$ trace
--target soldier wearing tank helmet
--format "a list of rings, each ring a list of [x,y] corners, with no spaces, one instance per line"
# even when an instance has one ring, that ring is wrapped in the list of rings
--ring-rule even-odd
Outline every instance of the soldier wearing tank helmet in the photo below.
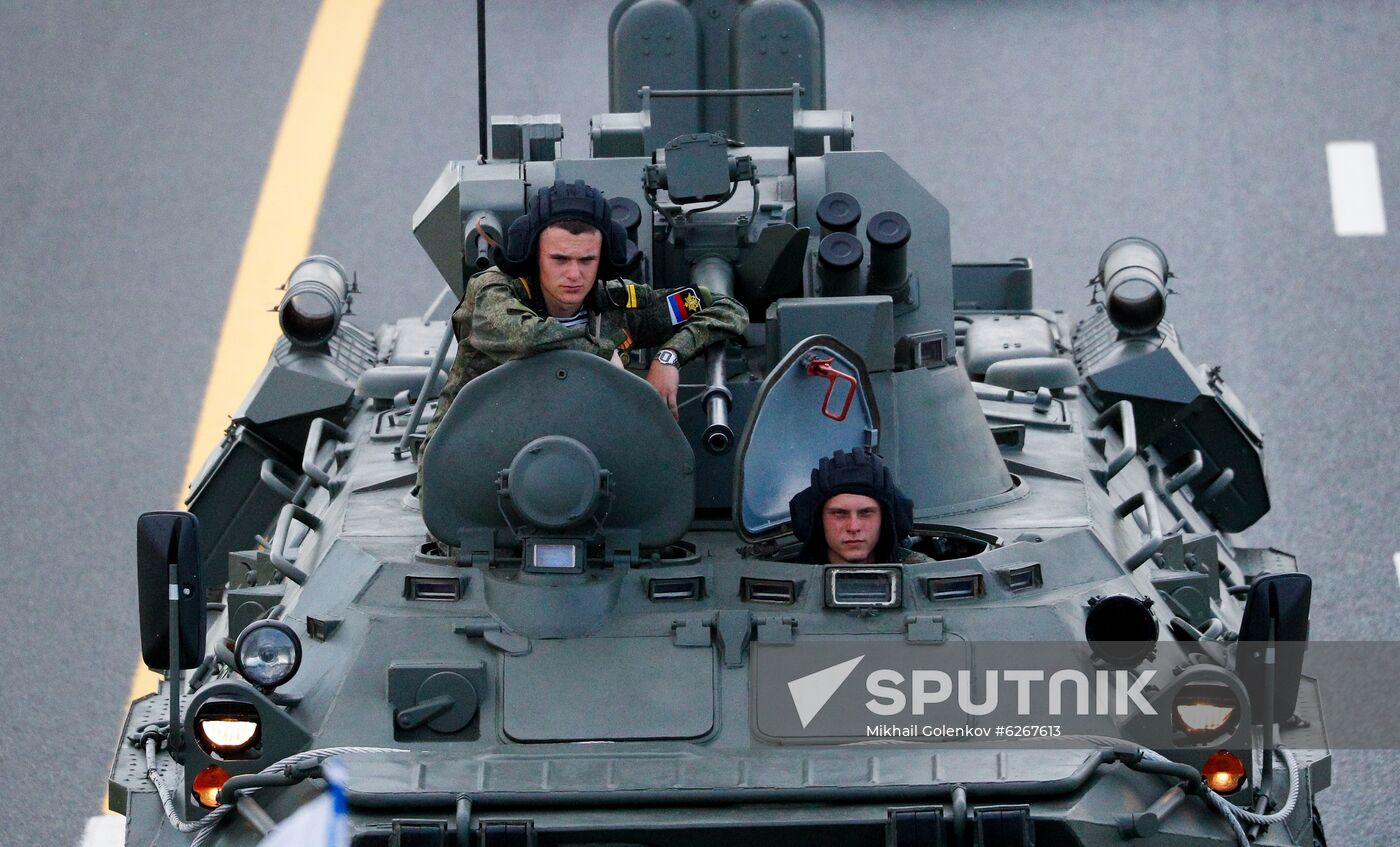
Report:
[[[742,334],[748,323],[747,311],[739,302],[694,286],[663,292],[625,280],[639,265],[640,255],[621,225],[612,220],[603,194],[580,180],[572,183],[559,181],[536,192],[529,200],[527,213],[513,222],[503,244],[495,249],[496,266],[472,276],[453,318],[459,348],[428,433],[430,438],[460,389],[472,379],[504,362],[554,350],[580,350],[611,358],[634,347],[658,347],[646,378],[675,415],[680,366],[711,344]]]
[[[912,502],[895,485],[892,475],[879,455],[865,449],[850,452],[839,450],[829,457],[823,458],[812,472],[810,486],[791,498],[789,505],[793,534],[802,545],[797,561],[814,564],[910,563],[932,561],[929,557],[905,547],[904,543],[913,531]]]

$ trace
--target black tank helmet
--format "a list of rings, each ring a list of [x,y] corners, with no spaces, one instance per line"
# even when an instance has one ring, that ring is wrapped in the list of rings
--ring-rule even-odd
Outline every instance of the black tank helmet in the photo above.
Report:
[[[802,544],[799,561],[819,564],[828,562],[828,552],[821,517],[822,509],[831,497],[845,493],[868,496],[880,503],[882,518],[880,534],[874,553],[876,561],[885,562],[895,561],[896,546],[913,531],[912,501],[897,488],[889,471],[880,456],[867,449],[852,451],[837,450],[832,456],[820,460],[817,468],[812,471],[810,486],[794,496],[789,503],[793,534]]]
[[[526,214],[519,217],[508,228],[503,244],[496,246],[493,257],[498,268],[511,276],[534,277],[538,272],[538,244],[540,233],[551,224],[565,220],[578,220],[594,226],[603,236],[598,280],[603,281],[628,276],[638,267],[641,257],[638,248],[628,240],[625,228],[612,218],[608,204],[601,192],[580,180],[571,183],[560,180],[535,192],[528,201]]]

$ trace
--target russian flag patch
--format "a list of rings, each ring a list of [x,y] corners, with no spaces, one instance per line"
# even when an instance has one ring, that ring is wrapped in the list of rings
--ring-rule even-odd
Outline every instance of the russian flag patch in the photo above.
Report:
[[[671,325],[679,325],[685,322],[693,312],[698,311],[702,305],[698,292],[692,286],[678,290],[668,295],[666,299]]]

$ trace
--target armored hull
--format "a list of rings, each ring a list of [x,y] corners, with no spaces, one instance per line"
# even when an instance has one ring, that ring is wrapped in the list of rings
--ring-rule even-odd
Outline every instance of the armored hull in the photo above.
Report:
[[[612,112],[593,118],[589,159],[557,159],[557,117],[495,118],[490,159],[449,163],[414,216],[415,233],[456,297],[536,187],[579,178],[603,190],[645,259],[637,280],[660,290],[703,285],[742,301],[753,320],[745,336],[685,365],[678,421],[641,378],[651,351],[628,349],[624,367],[569,350],[508,362],[467,383],[428,441],[425,433],[456,340],[448,323],[413,316],[368,333],[341,319],[354,284],[335,260],[312,256],[293,272],[282,310],[282,340],[189,497],[202,539],[193,586],[218,612],[200,623],[209,645],[172,704],[169,687],[133,705],[111,776],[111,807],[128,816],[129,844],[250,844],[321,791],[324,758],[339,758],[354,844],[976,844],[1238,843],[1248,822],[1224,806],[1277,815],[1253,844],[1312,844],[1312,796],[1331,781],[1319,695],[1311,681],[1270,665],[1264,705],[1234,642],[1251,637],[1256,585],[1300,586],[1287,554],[1242,546],[1235,536],[1269,510],[1259,429],[1217,372],[1193,365],[1164,314],[1170,274],[1162,251],[1140,238],[1112,244],[1100,260],[1091,312],[1081,319],[1036,304],[1030,261],[952,264],[947,209],[882,152],[853,150],[851,115],[825,108],[821,15],[810,2],[621,3],[610,24]],[[819,459],[837,449],[877,450],[914,504],[913,559],[854,567],[798,562],[787,503]],[[1108,684],[1104,701],[1131,690],[1156,710],[1084,709],[1062,719],[962,710],[950,724],[892,708],[927,691],[878,685],[867,669],[923,661],[980,671],[1035,648]],[[274,621],[297,656],[286,678],[258,678],[253,638]],[[250,727],[235,746],[217,743],[210,721]],[[1220,708],[1220,724],[1197,727],[1181,706]],[[174,744],[156,726],[174,704],[183,724]],[[664,62],[639,45],[653,37],[679,45]],[[1222,781],[1217,755],[1231,756],[1244,773]],[[839,711],[875,702],[862,725]]]

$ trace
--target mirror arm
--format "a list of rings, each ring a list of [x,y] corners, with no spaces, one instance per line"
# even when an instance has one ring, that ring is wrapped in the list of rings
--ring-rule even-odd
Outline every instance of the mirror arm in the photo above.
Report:
[[[1265,643],[1263,666],[1265,696],[1262,716],[1263,744],[1260,781],[1256,791],[1252,810],[1257,814],[1268,813],[1273,780],[1273,757],[1275,743],[1274,720],[1274,693],[1276,682],[1275,672],[1277,631],[1278,627],[1278,608],[1271,600],[1269,607],[1268,639]],[[1250,838],[1257,837],[1262,828],[1258,823],[1252,823],[1246,832]]]
[[[1263,713],[1263,736],[1262,769],[1259,791],[1264,797],[1263,802],[1267,805],[1269,792],[1272,786],[1273,755],[1275,743],[1274,723],[1276,719],[1275,710],[1276,665],[1277,607],[1270,603],[1269,636],[1265,645],[1263,666],[1265,695]]]
[[[182,674],[180,663],[180,578],[178,562],[170,562],[168,569],[169,595],[168,605],[169,611],[169,661],[167,673],[167,683],[170,698],[169,709],[169,732],[166,747],[177,761],[183,761],[180,715],[181,678]]]

